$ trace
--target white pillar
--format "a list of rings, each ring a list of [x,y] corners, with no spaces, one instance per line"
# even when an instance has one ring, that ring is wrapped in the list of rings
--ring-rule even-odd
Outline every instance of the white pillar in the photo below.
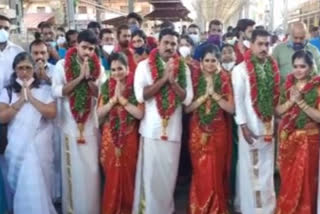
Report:
[[[68,25],[70,29],[76,29],[75,22],[75,13],[74,0],[67,0],[67,9],[68,17],[67,15],[68,19],[67,17],[68,23]]]

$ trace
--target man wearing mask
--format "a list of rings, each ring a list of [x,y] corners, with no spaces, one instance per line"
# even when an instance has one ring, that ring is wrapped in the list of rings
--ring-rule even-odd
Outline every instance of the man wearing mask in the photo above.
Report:
[[[129,13],[127,17],[127,22],[130,29],[132,33],[136,30],[141,29],[141,27],[143,20],[141,16],[139,14],[132,12],[133,13]]]
[[[132,33],[131,42],[132,46],[134,50],[134,57],[137,64],[148,57],[149,51],[146,43],[147,37],[145,33],[141,30],[137,30]]]
[[[283,81],[289,72],[290,73],[292,70],[292,65],[291,58],[294,53],[299,50],[303,49],[311,52],[315,61],[317,68],[320,68],[320,54],[317,48],[308,42],[307,37],[307,28],[305,24],[301,22],[298,22],[293,25],[289,41],[282,43],[275,47],[272,54],[279,66],[281,77]]]
[[[313,45],[320,51],[320,42],[319,27],[315,26],[313,26],[310,30],[310,36],[311,34],[310,43]]]
[[[208,45],[209,44],[216,45],[220,50],[223,44],[222,40],[223,30],[223,25],[221,21],[219,20],[212,20],[209,25],[209,35],[208,40],[198,46],[195,51],[194,55],[194,59],[198,60],[199,61],[202,55],[202,54],[204,47]]]
[[[58,53],[60,58],[64,58],[66,53],[66,44],[65,31],[63,27],[58,27],[60,28],[57,28],[56,34],[56,38]]]
[[[54,65],[56,64],[56,63],[60,58],[60,57],[57,50],[57,43],[55,40],[55,33],[53,27],[50,23],[44,23],[40,25],[41,39],[47,44],[48,48],[49,56],[48,62]]]
[[[127,17],[127,23],[129,27],[132,34],[137,30],[142,30],[142,27],[143,19],[139,14],[132,12],[133,13],[129,13]],[[156,38],[152,36],[147,36],[146,39],[146,46],[151,50],[157,47],[157,36]]]
[[[113,33],[112,30],[108,29],[102,29],[100,33],[100,47],[101,45],[100,52],[100,56],[102,64],[106,72],[110,72],[110,68],[109,57],[114,50],[115,46],[115,38]]]
[[[200,42],[200,30],[199,26],[196,25],[196,24],[192,24],[188,27],[187,32],[187,33],[191,38],[192,39],[195,46],[198,46]]]
[[[234,45],[234,47],[236,55],[236,64],[238,64],[242,62],[243,61],[245,52],[250,48],[250,42],[255,23],[253,20],[249,19],[240,19],[237,24],[236,29],[235,27],[236,35],[238,40]]]
[[[137,65],[134,58],[134,51],[129,47],[129,43],[131,39],[131,33],[130,29],[128,25],[120,25],[117,30],[117,35],[118,45],[115,49],[114,52],[122,52],[127,56],[129,67],[130,72],[135,72],[136,67]]]
[[[15,44],[9,41],[9,33],[11,22],[10,24],[10,19],[3,15],[0,15],[0,68],[0,91],[8,84],[10,77],[13,72],[12,68],[12,64],[14,59],[17,54],[23,51],[23,49]]]

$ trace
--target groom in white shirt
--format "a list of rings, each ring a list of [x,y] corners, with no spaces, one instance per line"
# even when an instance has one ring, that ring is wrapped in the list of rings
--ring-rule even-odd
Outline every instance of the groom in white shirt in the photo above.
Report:
[[[182,105],[189,105],[193,97],[193,92],[191,80],[190,71],[177,54],[177,49],[179,37],[178,33],[170,29],[165,29],[160,33],[159,40],[159,47],[151,52],[149,58],[141,62],[136,69],[134,84],[135,95],[139,103],[145,103],[145,114],[140,126],[140,130],[141,138],[137,170],[135,195],[134,204],[134,214],[142,213],[149,214],[170,214],[174,213],[174,202],[173,197],[176,180],[180,154],[182,126]]]

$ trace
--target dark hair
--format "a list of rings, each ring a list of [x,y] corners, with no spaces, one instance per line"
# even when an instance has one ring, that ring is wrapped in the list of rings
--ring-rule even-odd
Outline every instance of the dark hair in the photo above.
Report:
[[[95,34],[90,30],[83,30],[83,31],[79,33],[77,40],[78,43],[81,43],[83,41],[88,42],[88,43],[96,45],[98,42],[98,40]]]
[[[111,29],[105,28],[101,30],[100,33],[99,38],[102,39],[103,35],[106,34],[112,34],[113,33]]]
[[[140,25],[141,25],[143,21],[142,17],[138,14],[134,12],[132,12],[127,15],[127,20],[131,18],[134,19],[136,19]]]
[[[160,30],[169,29],[170,29],[174,30],[175,28],[174,24],[172,22],[168,21],[164,21],[160,26]]]
[[[39,32],[35,32],[34,35],[35,40],[40,40],[41,38],[41,33]]]
[[[122,30],[129,30],[130,29],[128,25],[126,24],[122,24],[124,25],[120,25],[117,29],[117,37],[118,39],[120,35]]]
[[[66,33],[66,41],[69,42],[70,42],[70,38],[68,38],[72,35],[78,34],[79,33],[75,30],[68,30]]]
[[[228,26],[227,28],[227,32],[233,32],[233,28],[234,29],[232,26]]]
[[[224,48],[229,48],[229,47],[233,49],[234,51],[234,46],[230,44],[226,43],[222,45],[224,46],[221,47],[221,52],[222,52]]]
[[[192,28],[196,28],[200,30],[200,27],[199,26],[195,24],[192,24],[188,26],[188,29]]]
[[[7,22],[11,23],[11,20],[7,17],[3,15],[0,15],[0,20],[9,21]]]
[[[35,65],[35,63],[30,54],[26,52],[21,52],[14,58],[12,67],[14,71],[11,76],[10,78],[10,82],[9,87],[13,89],[14,92],[18,93],[21,91],[21,87],[19,83],[17,83],[16,78],[17,80],[17,75],[15,71],[16,68],[20,62],[27,60],[31,62],[34,67]],[[34,72],[33,78],[36,80],[32,83],[32,87],[37,88],[39,87],[40,83],[39,79],[37,77],[36,73]]]
[[[32,50],[33,45],[34,46],[42,45],[42,44],[46,46],[47,48],[47,44],[42,40],[40,39],[36,39],[30,43],[29,48],[30,54]]]
[[[228,32],[223,35],[223,40],[224,40],[228,37],[234,37],[234,34],[232,32]]]
[[[303,59],[310,68],[312,68],[314,64],[314,60],[313,55],[310,51],[300,50],[298,51],[297,51],[293,54],[292,59],[292,65],[296,59]]]
[[[272,35],[271,38],[272,45],[273,44],[275,44],[279,39],[280,38],[276,35]]]
[[[131,38],[135,38],[133,37],[137,36],[141,37],[144,41],[146,44],[147,42],[147,37],[145,33],[143,32],[145,31],[139,30],[135,30],[132,34]]]
[[[183,38],[184,39],[192,46],[196,46],[195,45],[193,41],[189,35],[183,35],[180,37],[180,42]]]
[[[41,31],[45,28],[51,28],[54,26],[50,23],[48,22],[44,22],[42,23],[41,23],[38,25]]]
[[[92,21],[87,25],[87,29],[92,28],[96,28],[101,29],[101,25],[97,22],[96,21]]]
[[[58,26],[57,31],[61,31],[65,33],[65,31],[64,27],[59,27]]]
[[[219,49],[216,45],[210,44],[206,45],[205,45],[202,52],[201,61],[205,58],[206,55],[210,53],[211,54],[213,54],[220,62],[221,53]]]
[[[261,30],[257,29],[253,31],[252,34],[251,42],[254,43],[256,41],[257,37],[269,37],[271,36],[268,31],[264,30]]]
[[[219,25],[223,26],[223,23],[219,20],[215,19],[211,21],[210,20],[209,27],[209,31],[211,29],[212,25],[216,25],[221,26]]]
[[[310,32],[315,32],[319,30],[319,27],[315,26],[311,26],[310,28]]]
[[[263,25],[259,25],[255,27],[255,29],[260,30],[265,30],[265,27]]]
[[[246,32],[244,31],[248,28],[246,27],[253,26],[255,25],[255,21],[254,21],[250,19],[240,19],[237,24],[236,28],[235,29],[236,36],[239,38],[240,36],[240,32]]]
[[[128,61],[126,55],[120,52],[121,53],[114,52],[109,56],[109,60],[110,64],[111,65],[113,61],[118,61],[125,66],[128,66]]]
[[[179,40],[179,34],[177,32],[170,28],[166,28],[162,30],[161,31],[159,35],[159,41],[161,41],[164,36],[169,35],[177,37]]]

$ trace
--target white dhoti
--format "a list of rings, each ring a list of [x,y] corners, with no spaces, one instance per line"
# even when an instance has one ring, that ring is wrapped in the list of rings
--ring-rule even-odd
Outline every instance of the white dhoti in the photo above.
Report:
[[[239,129],[239,159],[237,169],[237,179],[236,183],[240,186],[237,187],[238,195],[240,199],[240,211],[244,214],[273,214],[275,210],[276,200],[274,186],[274,142],[265,142],[262,136],[258,138],[253,145],[249,145],[242,135],[242,131]]]
[[[133,214],[139,214],[142,208],[144,214],[170,214],[174,213],[174,193],[176,181],[179,162],[181,142],[175,142],[156,140],[141,137],[139,152],[136,180]]]
[[[62,153],[61,157],[62,163],[62,183],[63,195],[62,193],[63,211],[64,214],[99,214],[100,212],[101,197],[100,188],[100,177],[98,159],[98,135],[86,136],[85,137],[86,144],[79,144],[76,137],[64,134],[62,141]]]

